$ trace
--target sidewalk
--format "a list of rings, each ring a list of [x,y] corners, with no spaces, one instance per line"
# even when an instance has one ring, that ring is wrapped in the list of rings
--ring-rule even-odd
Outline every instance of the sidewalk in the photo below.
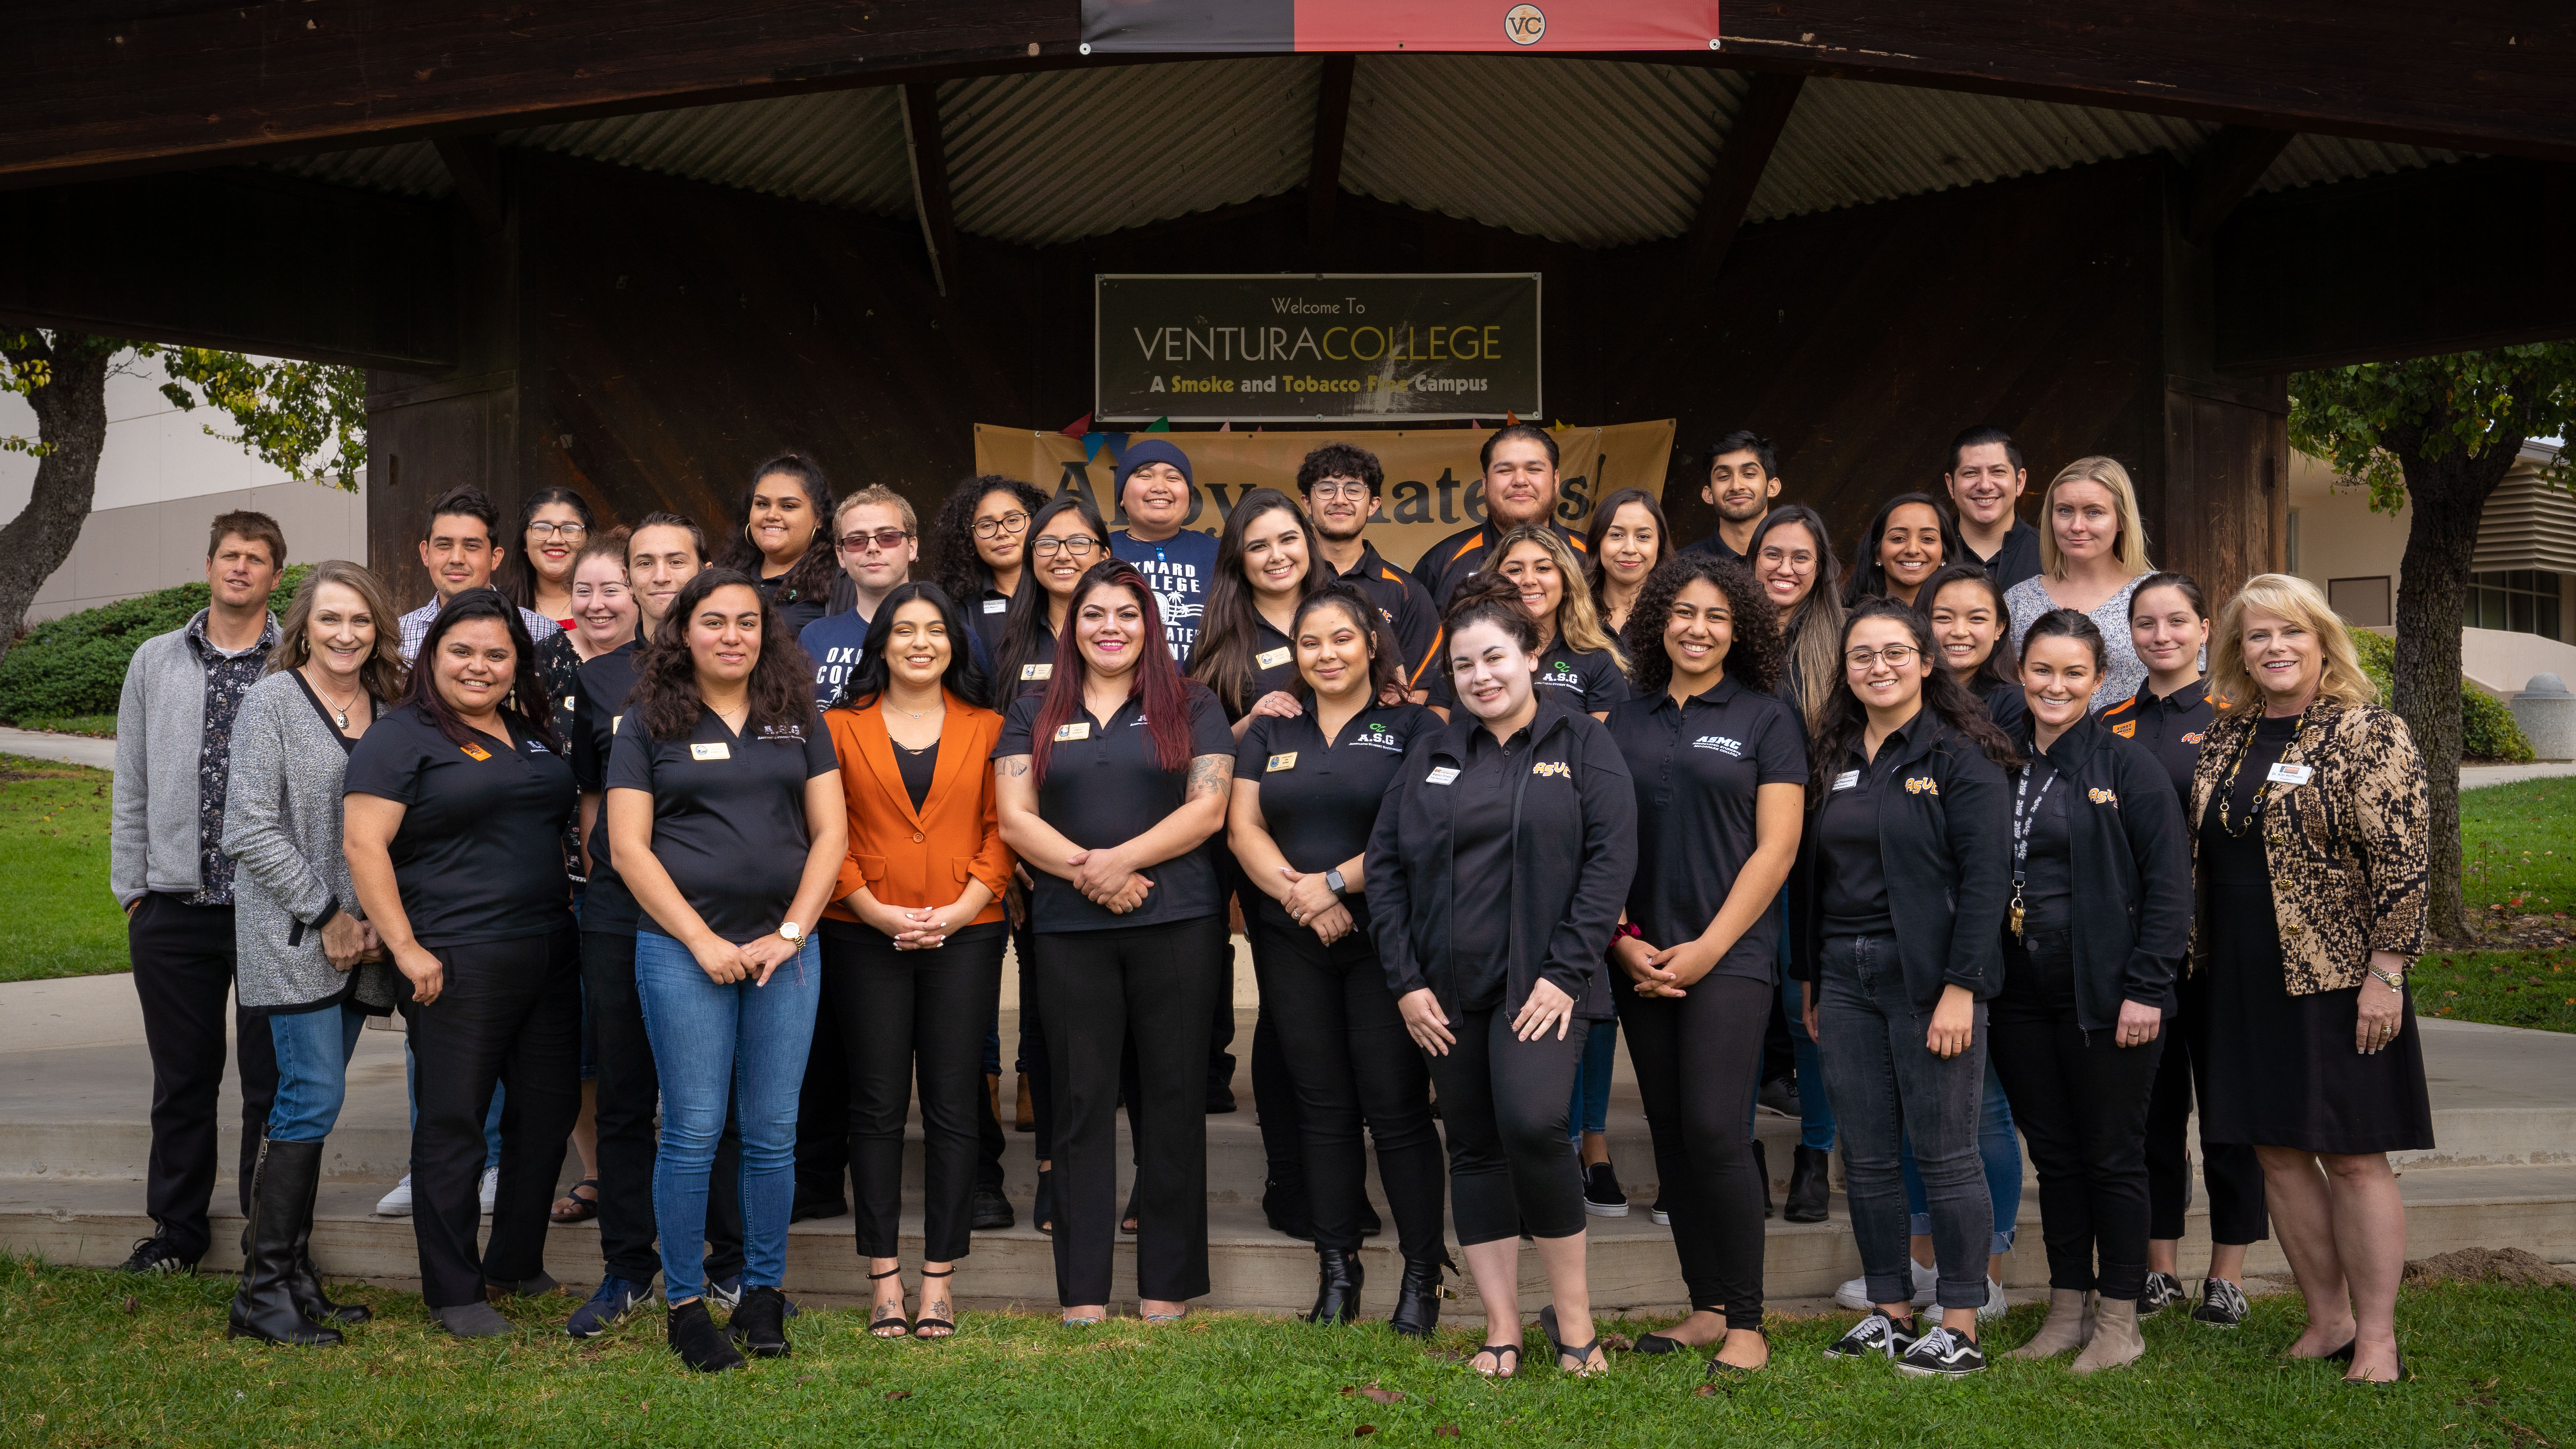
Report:
[[[24,757],[58,761],[102,769],[113,769],[116,744],[113,740],[0,727],[0,754],[12,754]]]

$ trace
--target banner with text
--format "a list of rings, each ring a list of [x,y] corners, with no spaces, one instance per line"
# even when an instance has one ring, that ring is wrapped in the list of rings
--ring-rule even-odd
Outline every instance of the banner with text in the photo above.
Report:
[[[1095,281],[1095,418],[1101,421],[1174,422],[1473,419],[1542,416],[1539,273],[1490,274],[1097,275]]]
[[[1296,473],[1309,450],[1340,440],[1367,449],[1379,457],[1384,473],[1381,511],[1366,536],[1388,562],[1407,569],[1441,538],[1486,521],[1478,452],[1488,432],[1463,428],[1368,431],[1301,430],[1067,435],[989,425],[975,426],[975,471],[1022,478],[1051,496],[1080,488],[1117,528],[1126,526],[1112,494],[1118,460],[1130,438],[1152,436],[1181,448],[1191,459],[1195,488],[1183,526],[1215,534],[1236,502],[1253,489],[1271,486],[1296,497]],[[1638,487],[1660,498],[1675,434],[1675,421],[1669,420],[1551,430],[1560,448],[1559,522],[1577,530],[1587,525],[1596,500],[1619,488]]]

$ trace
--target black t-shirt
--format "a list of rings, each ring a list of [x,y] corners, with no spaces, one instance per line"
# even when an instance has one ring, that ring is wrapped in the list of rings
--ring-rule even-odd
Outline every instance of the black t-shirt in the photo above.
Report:
[[[1525,726],[1500,743],[1489,729],[1478,727],[1470,731],[1455,788],[1452,847],[1452,936],[1453,968],[1461,1007],[1472,1011],[1500,1006],[1507,988],[1514,874],[1514,796],[1531,744],[1530,728]]]
[[[1327,741],[1310,700],[1307,712],[1295,717],[1259,716],[1247,727],[1236,756],[1235,779],[1258,782],[1263,823],[1289,865],[1304,874],[1330,870],[1365,852],[1386,788],[1403,767],[1404,752],[1421,732],[1442,729],[1441,722],[1424,707],[1410,704],[1366,708],[1345,723],[1338,741]],[[1277,912],[1277,902],[1262,894],[1260,905]],[[1365,920],[1365,913],[1354,904],[1354,918]]]
[[[2026,747],[2025,754],[2031,757],[2020,778],[2015,778],[2015,830],[2024,836],[2016,850],[2015,873],[2021,877],[2019,893],[2024,905],[2023,935],[2032,938],[2056,938],[2068,934],[2072,928],[2071,829],[2068,811],[2070,797],[2076,787],[2068,777],[2060,775],[2046,756]]]
[[[2167,770],[2187,814],[2191,785],[2205,735],[2215,718],[2205,678],[2158,699],[2144,685],[2129,699],[2108,707],[2097,717],[2102,726],[2147,748]]]
[[[400,707],[380,717],[351,751],[343,790],[402,802],[408,809],[388,849],[413,935],[427,948],[539,936],[571,927],[570,886],[559,847],[562,819],[578,800],[571,765],[540,740],[516,733],[511,741],[479,735],[466,747],[451,742],[417,707]]]
[[[710,931],[740,945],[776,931],[793,901],[810,846],[804,799],[806,781],[839,769],[837,754],[819,716],[752,728],[748,737],[738,736],[713,712],[704,710],[685,739],[654,739],[637,710],[629,710],[617,731],[604,783],[609,790],[644,790],[654,799],[653,854]],[[645,914],[638,929],[665,936],[673,933]]]
[[[1747,563],[1747,556],[1727,544],[1721,531],[1684,546],[1683,552],[1707,555],[1724,561],[1742,564]]]
[[[1188,757],[1179,769],[1164,770],[1157,761],[1140,696],[1130,696],[1106,723],[1079,709],[1051,743],[1049,767],[1037,790],[1040,817],[1080,849],[1114,847],[1145,833],[1185,803],[1189,761],[1207,755],[1234,756],[1236,745],[1222,707],[1211,691],[1195,683],[1184,683],[1190,707]],[[1032,927],[1049,933],[1141,927],[1194,919],[1222,909],[1211,846],[1203,846],[1141,872],[1152,884],[1143,904],[1127,915],[1117,915],[1083,897],[1069,881],[1033,866]],[[1025,694],[1010,705],[993,759],[1033,755],[1032,731],[1043,697]]]
[[[1873,765],[1857,740],[1828,783],[1828,795],[1817,820],[1820,897],[1825,936],[1887,935],[1894,930],[1879,843],[1878,796],[1890,787],[1914,721],[1883,739]]]
[[[1694,940],[1709,929],[1755,848],[1757,791],[1767,784],[1805,785],[1808,774],[1804,734],[1793,711],[1775,698],[1746,689],[1730,677],[1680,706],[1667,694],[1627,701],[1613,708],[1607,725],[1630,769],[1639,809],[1639,859],[1626,904],[1629,918],[1659,950]],[[1769,982],[1777,969],[1779,915],[1768,909],[1759,915],[1710,973]]]
[[[1541,652],[1533,686],[1564,691],[1558,698],[1569,707],[1585,713],[1601,713],[1634,697],[1634,690],[1612,655],[1605,650],[1584,651],[1570,649],[1559,641]],[[1457,708],[1451,673],[1443,660],[1432,685],[1429,702],[1455,712]]]
[[[568,740],[573,774],[582,793],[601,793],[614,737],[636,677],[639,645],[633,640],[582,664],[575,677],[573,722]],[[584,931],[631,936],[637,929],[639,914],[634,898],[612,870],[605,808],[598,812],[587,841],[592,866],[583,893],[581,924]]]

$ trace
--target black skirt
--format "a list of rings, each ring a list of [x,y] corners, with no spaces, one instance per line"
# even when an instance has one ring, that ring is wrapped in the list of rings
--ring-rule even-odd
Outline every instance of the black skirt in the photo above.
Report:
[[[2288,994],[2261,827],[2233,839],[2219,826],[2216,798],[2200,826],[2201,871],[2208,887],[2201,929],[2208,944],[2206,997],[2207,1078],[2200,1106],[2204,1142],[2279,1146],[2317,1153],[2362,1154],[2429,1149],[2435,1146],[2420,1038],[2409,990],[2398,1035],[2379,1054],[2363,1055],[2356,1047],[2359,987],[2300,995]]]

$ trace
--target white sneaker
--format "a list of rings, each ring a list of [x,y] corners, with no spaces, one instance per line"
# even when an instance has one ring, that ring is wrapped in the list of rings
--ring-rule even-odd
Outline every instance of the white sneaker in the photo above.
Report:
[[[2005,1291],[1997,1280],[1990,1276],[1987,1280],[1988,1294],[1985,1302],[1978,1310],[1977,1316],[1980,1322],[2001,1318],[2008,1312],[2009,1306]],[[1929,1322],[1936,1323],[1940,1321],[1942,1310],[1936,1306],[1930,1308]],[[1922,1300],[1918,1300],[1918,1306],[1923,1306]]]
[[[1835,1291],[1834,1300],[1838,1306],[1855,1311],[1872,1311],[1876,1306],[1869,1295],[1867,1277],[1863,1276],[1845,1282]],[[1931,1305],[1936,1295],[1938,1278],[1935,1270],[1909,1260],[1913,1286],[1912,1305],[1919,1308]]]
[[[498,1167],[487,1167],[481,1175],[478,1187],[480,1211],[486,1215],[494,1211],[497,1199]]]
[[[376,1215],[392,1217],[410,1216],[412,1212],[412,1183],[410,1174],[406,1173],[395,1187],[379,1200],[373,1211]]]

